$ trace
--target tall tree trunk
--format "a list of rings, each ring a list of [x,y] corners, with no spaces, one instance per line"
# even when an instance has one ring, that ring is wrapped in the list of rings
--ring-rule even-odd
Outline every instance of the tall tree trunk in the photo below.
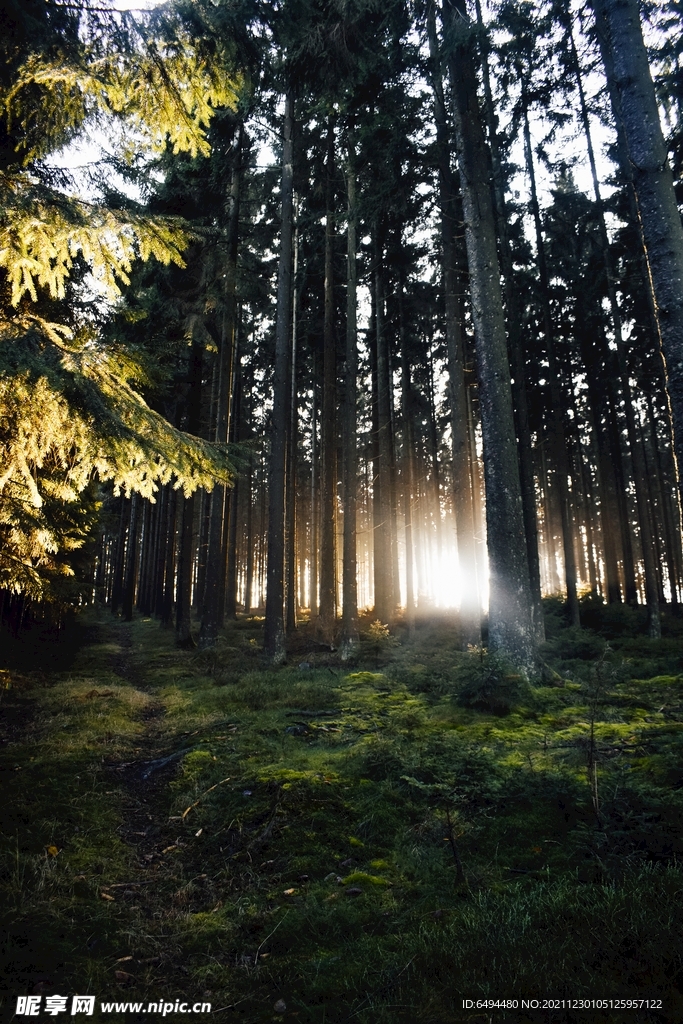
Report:
[[[127,545],[122,603],[122,610],[124,621],[132,621],[137,572],[138,550],[138,514],[140,498],[134,491],[130,501],[130,516],[128,530],[128,541]]]
[[[246,501],[245,552],[245,578],[244,609],[245,615],[251,615],[253,602],[254,551],[253,521],[254,515],[253,502],[254,463],[253,454],[250,450],[247,457],[247,465],[244,486]],[[250,391],[248,403],[247,438],[252,436],[252,395]]]
[[[124,588],[124,573],[126,538],[126,532],[130,517],[130,500],[121,495],[121,508],[114,559],[111,602],[111,609],[113,614],[117,613],[122,604]]]
[[[238,548],[237,544],[239,503],[241,499],[241,484],[239,474],[228,496],[227,544],[225,546],[225,595],[222,603],[225,616],[230,620],[235,620],[237,616],[238,564]],[[238,355],[238,349],[236,344],[234,383],[231,422],[231,438],[233,443],[238,444],[240,440],[241,418],[242,383],[241,370]]]
[[[652,533],[648,511],[648,482],[647,471],[640,433],[637,427],[627,365],[621,311],[618,303],[615,277],[611,263],[609,243],[593,145],[588,111],[578,57],[570,22],[568,20],[567,33],[574,72],[579,94],[581,118],[589,156],[594,194],[599,216],[599,225],[612,323],[615,337],[618,374],[624,399],[629,441],[633,463],[635,488],[644,564],[649,636],[656,637],[661,635],[659,604],[657,589],[657,565],[654,553],[655,538]],[[683,332],[680,343],[683,348]]]
[[[410,634],[415,630],[415,595],[412,503],[413,499],[413,444],[411,410],[411,369],[406,336],[405,318],[403,304],[404,277],[401,265],[399,284],[399,335],[401,370],[402,468],[403,497],[405,530],[406,594],[406,620]]]
[[[606,392],[607,384],[603,368],[595,357],[595,346],[593,337],[579,327],[582,360],[586,369],[589,407],[597,453],[596,463],[605,570],[605,588],[608,603],[621,603],[618,565],[619,513],[617,501],[617,487],[615,469],[611,454],[608,422],[609,414]],[[578,326],[582,324],[582,307],[577,301],[575,315]]]
[[[522,672],[533,673],[536,663],[536,647],[523,512],[503,308],[488,168],[489,162],[480,117],[476,83],[474,39],[464,0],[444,0],[444,29],[449,50],[458,158],[460,170],[475,335],[484,453],[490,586],[489,613],[489,647],[507,656]]]
[[[161,624],[166,627],[171,626],[175,592],[176,576],[175,572],[176,564],[177,502],[177,491],[171,488],[168,501],[168,522],[166,552],[166,562],[164,572],[164,586],[161,610]]]
[[[232,156],[233,161],[227,234],[227,259],[225,277],[225,307],[218,370],[216,419],[214,441],[227,443],[233,386],[237,316],[236,290],[243,127],[240,123],[238,128]],[[203,612],[198,645],[204,649],[215,645],[222,622],[222,601],[225,583],[225,549],[227,540],[225,527],[226,487],[216,484],[212,490]]]
[[[570,465],[565,428],[564,398],[561,391],[554,333],[550,305],[549,281],[536,183],[535,169],[531,141],[526,86],[522,84],[523,124],[526,165],[531,187],[531,204],[535,228],[544,334],[549,363],[550,391],[551,407],[549,411],[550,432],[559,490],[566,591],[571,623],[574,627],[580,625],[574,545],[574,535],[571,511],[571,500],[568,482]],[[519,78],[524,84],[524,77],[528,70],[520,67]]]
[[[180,647],[194,646],[191,630],[192,587],[194,563],[194,526],[196,503],[195,494],[183,497],[182,504],[182,525],[179,545],[178,574],[176,596],[176,641]],[[194,434],[199,433],[201,422],[202,345],[194,339],[190,352],[188,372],[188,388],[186,430]]]
[[[648,391],[646,397],[653,460],[659,480],[659,487],[668,561],[668,572],[671,591],[671,600],[673,604],[678,604],[678,588],[680,584],[681,544],[681,533],[677,526],[678,503],[671,500],[671,493],[668,483],[664,462],[668,450],[660,451],[659,434],[657,428],[658,419],[655,413],[655,408],[652,396]]]
[[[281,188],[281,241],[278,274],[273,404],[269,480],[267,574],[265,630],[264,644],[266,653],[275,664],[284,662],[286,655],[284,624],[285,484],[289,399],[287,384],[289,378],[292,268],[293,159],[294,96],[290,88],[285,102]]]
[[[334,289],[334,173],[335,151],[333,119],[330,115],[327,128],[326,194],[323,360],[323,390],[321,436],[321,518],[319,623],[321,634],[328,643],[333,639],[336,616],[336,494],[337,472],[336,399],[336,361]]]
[[[295,203],[294,215],[295,219],[293,251],[293,274],[292,341],[288,451],[288,463],[286,484],[287,518],[286,535],[287,539],[286,606],[286,633],[293,633],[297,627],[297,551],[298,545],[297,528],[297,506],[298,444],[299,440],[298,427],[297,337],[298,289],[298,250],[299,246],[298,203]]]
[[[378,388],[377,303],[377,275],[373,275],[371,290],[371,312],[368,339],[371,385],[371,436],[370,445],[372,472],[372,501],[373,575],[374,611],[377,615],[381,614],[378,610],[378,602],[386,607],[386,576],[388,561],[388,554],[386,550],[386,533],[383,529],[384,524],[382,511],[380,477],[379,408]]]
[[[429,412],[428,427],[429,444],[432,466],[433,510],[436,534],[437,557],[441,559],[443,555],[443,546],[441,504],[441,478],[439,458],[439,433],[437,423],[436,404],[434,380],[434,372],[433,353],[430,340],[430,347],[428,353],[427,379],[428,391],[427,395]],[[405,332],[405,324],[401,327]]]
[[[319,456],[318,433],[319,410],[318,403],[318,361],[314,351],[312,375],[313,380],[312,393],[311,438],[311,481],[310,504],[310,535],[311,539],[310,556],[310,622],[315,622],[318,616],[319,540]]]
[[[359,643],[357,578],[357,543],[356,530],[357,508],[357,379],[358,371],[356,229],[356,192],[354,140],[351,134],[347,144],[346,180],[347,190],[347,311],[343,422],[343,491],[344,513],[342,586],[342,613],[340,655],[343,662],[353,659]]]
[[[605,69],[613,87],[610,92],[615,120],[622,125],[627,143],[630,169],[640,217],[656,306],[656,313],[666,365],[667,389],[671,405],[680,489],[683,463],[683,230],[675,196],[672,173],[660,124],[656,98],[643,37],[637,0],[591,0],[598,22],[598,30],[606,28],[605,48],[610,56]]]
[[[378,471],[374,483],[378,490],[377,517],[375,532],[375,614],[384,622],[389,622],[394,617],[395,607],[393,588],[391,533],[392,512],[391,449],[391,415],[389,393],[390,382],[387,341],[384,328],[384,302],[382,256],[383,249],[377,226],[375,232],[375,330],[377,398],[376,402]]]
[[[484,29],[480,1],[475,0],[481,50],[486,119],[491,159],[492,196],[499,247],[500,267],[503,279],[509,355],[512,375],[512,393],[517,437],[525,530],[531,589],[533,622],[537,641],[544,642],[545,631],[541,591],[533,449],[528,407],[524,342],[522,330],[523,318],[519,290],[515,279],[513,256],[505,199],[506,183],[489,70],[489,50],[488,35]]]
[[[155,505],[148,500],[144,500],[142,509],[141,540],[140,576],[137,597],[137,608],[143,616],[150,616],[152,609],[153,572],[155,548],[155,535],[153,527],[156,527],[158,507],[158,501]]]

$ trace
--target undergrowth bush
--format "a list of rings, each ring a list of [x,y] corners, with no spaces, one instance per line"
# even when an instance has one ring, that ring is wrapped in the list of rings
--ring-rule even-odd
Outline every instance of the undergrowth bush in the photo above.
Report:
[[[507,715],[529,692],[528,685],[522,676],[512,668],[505,658],[486,651],[483,647],[472,651],[468,659],[458,666],[456,678],[457,682],[457,701],[461,706],[501,716]]]

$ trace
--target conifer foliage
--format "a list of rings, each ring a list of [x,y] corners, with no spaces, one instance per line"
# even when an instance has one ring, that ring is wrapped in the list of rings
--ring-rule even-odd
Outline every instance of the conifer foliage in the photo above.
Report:
[[[0,477],[0,589],[39,601],[83,600],[84,579],[67,588],[64,579],[75,575],[69,554],[83,546],[103,501],[94,484],[111,482],[115,494],[135,491],[152,500],[159,485],[181,487],[186,495],[231,476],[225,451],[177,429],[143,399],[144,370],[132,353],[104,336],[103,320],[137,260],[184,266],[182,252],[189,238],[178,218],[155,217],[140,209],[75,194],[67,177],[49,166],[50,155],[78,132],[108,124],[120,132],[123,149],[157,153],[170,146],[174,152],[209,152],[206,130],[216,106],[235,105],[240,76],[229,73],[227,62],[211,62],[181,30],[169,37],[170,24],[139,26],[112,13],[96,20],[85,6],[43,3],[11,8],[7,17],[13,34],[3,37],[4,59],[0,240],[0,281],[2,309],[0,328],[0,386],[2,394],[2,469]]]
[[[353,660],[361,646],[363,613],[382,625],[455,607],[462,646],[486,644],[526,675],[536,674],[543,631],[541,596],[561,595],[573,626],[581,625],[586,599],[646,606],[649,633],[657,637],[662,609],[683,599],[680,497],[680,383],[681,125],[680,34],[674,1],[640,13],[636,0],[439,2],[182,0],[136,15],[49,0],[7,7],[13,31],[3,36],[0,249],[2,430],[0,588],[36,600],[103,600],[129,618],[136,608],[176,627],[180,644],[216,645],[224,617],[264,613],[266,654],[283,662],[304,619],[315,643]],[[103,127],[117,142],[108,162],[117,173],[80,190],[52,158],[62,146]]]

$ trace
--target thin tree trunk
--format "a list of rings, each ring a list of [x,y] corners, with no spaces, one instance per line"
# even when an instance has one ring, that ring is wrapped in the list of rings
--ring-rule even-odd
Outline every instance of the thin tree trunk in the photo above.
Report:
[[[395,612],[392,565],[392,492],[391,469],[392,462],[391,443],[391,414],[389,392],[390,382],[387,341],[384,328],[384,302],[382,265],[383,249],[377,225],[375,231],[375,269],[374,274],[375,296],[375,328],[377,399],[376,403],[378,471],[374,483],[378,490],[377,514],[375,533],[375,612],[378,618],[387,623],[392,620]]]
[[[311,522],[310,529],[311,542],[310,561],[310,623],[316,622],[318,614],[318,579],[319,515],[319,456],[318,433],[318,366],[315,352],[314,351],[312,376],[313,380],[312,396],[311,439],[311,488],[310,503],[311,513],[310,518]]]
[[[238,515],[242,484],[238,475],[228,496],[228,508],[227,541],[225,555],[225,591],[223,603],[224,615],[230,620],[235,620],[237,616],[238,560],[237,536],[238,532]],[[238,444],[241,439],[240,434],[242,381],[239,361],[236,350],[234,382],[234,396],[232,405],[231,426],[232,443]]]
[[[275,665],[284,662],[286,655],[284,624],[285,484],[289,398],[287,387],[289,374],[291,310],[293,192],[293,142],[294,98],[291,89],[286,95],[283,134],[283,148],[281,190],[281,241],[278,274],[275,357],[271,443],[269,475],[268,534],[266,605],[264,646],[266,653]]]
[[[176,575],[176,552],[177,514],[177,491],[171,488],[169,493],[168,510],[168,522],[166,552],[166,561],[164,573],[164,587],[161,611],[161,624],[166,627],[171,626],[175,593]]]
[[[121,496],[121,509],[114,560],[114,569],[112,585],[111,608],[113,615],[118,612],[123,600],[126,535],[127,525],[130,519],[129,499]]]
[[[176,643],[182,647],[194,646],[191,630],[192,585],[194,562],[194,522],[197,503],[194,494],[182,498],[182,525],[179,545],[178,572],[176,596]],[[188,374],[187,420],[186,429],[191,433],[198,433],[201,426],[202,354],[202,345],[195,340],[191,346]]]
[[[333,120],[329,116],[327,130],[326,197],[323,359],[323,390],[321,436],[321,520],[319,626],[321,634],[326,641],[331,642],[333,638],[336,616],[335,562],[336,558],[336,517],[335,512],[337,473],[336,398],[336,363],[333,248],[334,244],[334,168],[335,156]]]
[[[359,645],[357,575],[357,540],[356,529],[357,507],[357,378],[358,372],[356,230],[356,191],[354,142],[351,136],[347,143],[346,181],[347,189],[347,326],[346,334],[343,448],[344,452],[343,469],[344,530],[343,539],[342,596],[342,613],[340,655],[342,661],[353,660]]]
[[[288,454],[288,464],[286,485],[287,517],[286,535],[287,539],[286,608],[286,633],[293,633],[297,627],[297,555],[298,541],[296,525],[297,517],[298,429],[297,347],[298,276],[298,250],[299,244],[298,211],[295,204],[295,221],[293,251],[293,275],[294,281],[292,315],[292,341]]]
[[[572,626],[580,626],[571,502],[568,481],[570,466],[565,428],[564,401],[560,386],[558,365],[555,350],[554,331],[550,307],[549,281],[536,184],[535,169],[531,141],[526,90],[523,83],[522,90],[525,154],[527,172],[530,178],[532,211],[535,227],[544,333],[549,365],[551,407],[549,411],[550,433],[557,476],[560,504],[566,592]],[[522,81],[528,70],[520,68],[519,76]]]
[[[128,531],[128,541],[126,553],[125,573],[122,602],[122,610],[124,621],[132,621],[136,582],[138,546],[137,542],[138,536],[138,512],[140,500],[139,496],[133,491],[130,502],[130,515]]]
[[[254,476],[253,455],[251,450],[248,455],[248,459],[244,485],[246,500],[245,554],[246,566],[245,577],[244,610],[245,615],[251,615],[253,603],[254,546],[253,525],[253,482]],[[249,395],[249,403],[248,436],[251,436],[251,394]]]
[[[401,370],[402,455],[402,474],[405,532],[406,590],[406,621],[410,634],[415,630],[415,602],[413,530],[412,515],[413,483],[413,444],[411,411],[411,367],[407,344],[403,303],[403,273],[401,268],[399,283],[399,335]]]
[[[227,443],[233,387],[237,318],[236,290],[243,128],[240,123],[234,145],[227,234],[227,257],[225,277],[225,308],[218,369],[216,421],[214,438],[216,442]],[[226,487],[216,484],[212,490],[203,612],[198,645],[203,648],[215,646],[222,621],[222,601],[225,583],[225,529]]]

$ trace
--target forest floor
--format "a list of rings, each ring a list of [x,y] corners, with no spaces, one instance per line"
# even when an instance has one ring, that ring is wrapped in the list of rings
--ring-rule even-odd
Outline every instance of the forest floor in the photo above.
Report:
[[[413,634],[367,635],[354,669],[303,637],[286,667],[271,669],[261,661],[261,621],[245,618],[227,627],[215,651],[177,650],[172,632],[140,617],[128,625],[105,613],[91,614],[57,643],[23,642],[0,669],[0,857],[0,971],[4,1019],[13,1019],[18,995],[96,994],[94,1020],[149,1021],[148,1002],[208,1002],[212,1013],[191,1015],[196,1020],[314,1024],[455,1024],[462,1022],[669,1022],[683,1019],[683,773],[683,621],[668,613],[661,642],[643,637],[637,612],[586,605],[583,617],[594,629],[566,629],[558,605],[549,602],[544,684],[528,686],[485,652],[460,653],[455,625],[443,618],[420,623]],[[102,1012],[100,1001],[143,1003],[140,1011]],[[638,1000],[636,1008],[583,1005],[582,1000]],[[477,999],[510,1002],[483,1010]]]

